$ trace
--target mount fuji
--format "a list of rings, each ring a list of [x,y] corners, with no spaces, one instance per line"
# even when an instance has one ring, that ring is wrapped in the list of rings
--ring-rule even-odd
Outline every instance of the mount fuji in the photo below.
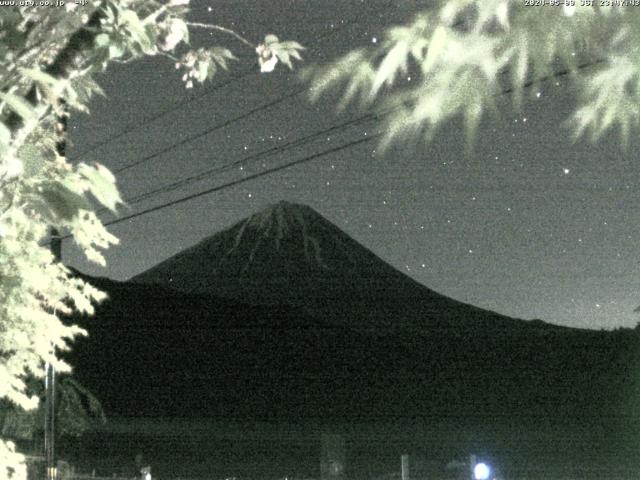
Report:
[[[254,305],[286,304],[299,307],[334,323],[363,330],[390,329],[425,333],[440,329],[465,327],[473,330],[487,328],[516,328],[524,326],[523,322],[459,302],[437,293],[415,281],[391,266],[349,236],[310,207],[282,201],[221,231],[131,279],[135,284],[154,284],[187,293],[222,296]]]
[[[515,319],[459,302],[438,293],[402,274],[308,206],[280,202],[225,229],[123,283],[97,277],[86,279],[109,294],[109,299],[97,307],[95,318],[74,318],[90,335],[76,342],[68,356],[77,378],[102,400],[108,415],[160,419],[244,418],[299,422],[303,419],[333,419],[341,425],[368,419],[433,419],[441,424],[438,442],[449,442],[451,449],[465,442],[465,429],[484,433],[486,440],[529,456],[532,435],[538,435],[541,447],[566,453],[564,438],[573,438],[575,459],[582,451],[601,452],[600,458],[633,444],[639,422],[625,412],[636,412],[639,390],[640,346],[637,330],[595,331],[559,327],[544,322]],[[437,435],[431,426],[425,439]]]

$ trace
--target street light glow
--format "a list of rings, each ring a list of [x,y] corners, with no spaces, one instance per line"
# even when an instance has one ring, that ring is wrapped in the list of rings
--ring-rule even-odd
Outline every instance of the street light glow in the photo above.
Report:
[[[487,480],[489,477],[490,473],[490,469],[486,464],[481,462],[482,463],[477,463],[474,468],[474,476],[476,480]]]

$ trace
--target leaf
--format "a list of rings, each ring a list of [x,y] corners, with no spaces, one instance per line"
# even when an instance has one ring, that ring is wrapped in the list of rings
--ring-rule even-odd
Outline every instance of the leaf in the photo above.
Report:
[[[398,73],[406,73],[407,69],[407,59],[410,49],[410,47],[406,41],[399,41],[390,49],[379,66],[372,85],[371,94],[375,96],[383,84],[391,85],[395,79]]]
[[[110,42],[110,38],[108,34],[104,33],[101,33],[96,36],[94,41],[96,46],[99,47],[106,47],[108,46]]]
[[[480,120],[482,116],[482,99],[477,97],[468,103],[464,113],[465,121],[466,138],[465,153],[468,157],[471,155],[473,145]]]
[[[114,43],[110,45],[109,46],[108,50],[110,59],[114,59],[122,57],[125,52],[125,50],[123,46],[119,44],[115,43]]]
[[[199,62],[198,65],[198,71],[197,76],[198,80],[203,81],[207,78],[207,76],[209,69],[209,63],[207,62]],[[226,65],[222,64],[221,65],[222,67],[226,69]]]
[[[94,81],[88,73],[86,75],[78,77],[73,80],[72,84],[77,95],[77,102],[85,106],[88,104],[91,98],[94,93],[100,95],[105,96],[105,94],[101,87]]]
[[[264,44],[267,46],[270,46],[271,44],[275,44],[279,43],[279,40],[277,36],[272,34],[269,34],[265,36]]]
[[[171,18],[171,32],[179,32],[183,42],[188,43],[189,41],[189,30],[187,25],[185,21],[179,18]]]
[[[127,26],[134,40],[141,46],[143,51],[146,51],[152,48],[153,44],[152,40],[149,35],[142,22],[135,11],[128,9],[120,12],[120,17]]]
[[[444,50],[447,44],[448,36],[447,28],[443,26],[437,27],[432,36],[429,45],[427,55],[423,64],[423,71],[426,73],[431,71],[436,62]]]
[[[285,51],[276,50],[274,53],[278,59],[290,69],[294,68],[291,62],[289,54]]]
[[[78,167],[78,173],[84,177],[89,182],[91,194],[103,205],[112,211],[115,211],[118,204],[123,203],[116,185],[116,180],[112,173],[107,168],[100,164],[96,163],[95,167],[90,166],[82,162]]]
[[[496,9],[495,13],[499,23],[505,30],[509,29],[509,12],[508,3],[505,1],[499,4]]]
[[[291,51],[305,50],[305,47],[303,46],[299,43],[295,41],[285,41],[279,43],[279,47],[286,50]]]
[[[39,195],[44,201],[46,207],[52,217],[52,223],[58,223],[61,219],[68,221],[73,219],[77,214],[79,210],[89,208],[88,202],[83,196],[73,192],[58,182],[52,182],[42,187]]]
[[[19,148],[18,155],[23,163],[24,173],[30,177],[36,175],[41,172],[46,160],[41,150],[37,148],[34,144],[26,143]]]
[[[269,50],[276,56],[279,61],[286,65],[290,69],[294,69],[291,61],[291,57],[299,60],[303,60],[298,51],[304,49],[298,42],[292,41],[286,41],[282,42],[273,42],[268,45]],[[276,39],[278,37],[272,36]]]
[[[0,123],[0,147],[9,145],[11,141],[11,135],[10,130],[3,124],[5,123]]]
[[[35,109],[25,100],[23,98],[13,94],[0,92],[0,100],[2,100],[13,110],[25,120],[35,120],[37,116]]]
[[[322,94],[342,81],[346,80],[350,82],[355,82],[364,66],[368,66],[368,72],[372,71],[368,58],[366,50],[361,49],[350,52],[327,67],[323,68],[319,67],[308,70],[307,75],[312,77],[312,86],[310,90],[310,96],[312,101],[317,101]],[[356,75],[354,76],[354,67]]]
[[[23,68],[19,68],[20,73],[38,82],[54,87],[58,85],[61,81],[54,77],[38,69]]]
[[[222,47],[217,46],[210,49],[210,54],[213,61],[219,65],[224,69],[227,70],[227,60],[235,60],[237,59],[229,49]],[[215,70],[215,65],[213,65],[213,66]]]
[[[517,41],[516,53],[517,57],[514,68],[512,70],[513,73],[512,80],[517,89],[521,88],[525,81],[527,76],[529,59],[528,56],[528,49],[526,44],[524,44],[524,40],[521,36]]]

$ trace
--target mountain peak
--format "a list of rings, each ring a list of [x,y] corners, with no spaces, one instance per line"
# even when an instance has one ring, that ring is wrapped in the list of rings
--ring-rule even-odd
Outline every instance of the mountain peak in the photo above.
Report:
[[[461,318],[474,319],[479,323],[506,318],[445,297],[416,282],[385,262],[309,206],[284,201],[280,201],[207,238],[132,279],[139,283],[153,283],[190,293],[209,294],[230,298],[254,305],[269,304],[285,304],[302,307],[311,313],[322,311],[324,317],[328,313],[339,322],[362,327],[413,325],[421,328],[430,323],[459,323]]]
[[[310,221],[324,220],[322,216],[310,207],[305,205],[292,203],[285,201],[280,201],[252,215],[242,222],[242,227],[238,233],[242,236],[247,228],[260,230],[263,235],[272,235],[276,244],[276,248],[280,248],[280,242],[285,236],[299,230],[304,234],[308,231],[307,227]],[[302,239],[307,243],[308,239],[306,237]],[[238,243],[242,238],[237,238]]]

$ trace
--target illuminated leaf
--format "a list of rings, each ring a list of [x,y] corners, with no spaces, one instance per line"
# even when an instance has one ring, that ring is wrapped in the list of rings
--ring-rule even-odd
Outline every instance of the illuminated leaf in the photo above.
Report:
[[[112,211],[115,211],[118,204],[123,203],[116,185],[116,181],[114,176],[107,168],[100,164],[96,164],[95,167],[82,163],[78,167],[78,172],[89,182],[91,194],[103,205]]]
[[[447,41],[448,37],[447,28],[443,26],[439,26],[434,32],[429,43],[427,54],[422,66],[423,71],[426,73],[430,72],[438,59],[443,52],[447,45]]]
[[[4,101],[7,105],[25,120],[33,120],[37,118],[37,114],[33,107],[21,97],[10,93],[6,93],[0,92],[0,100]]]

